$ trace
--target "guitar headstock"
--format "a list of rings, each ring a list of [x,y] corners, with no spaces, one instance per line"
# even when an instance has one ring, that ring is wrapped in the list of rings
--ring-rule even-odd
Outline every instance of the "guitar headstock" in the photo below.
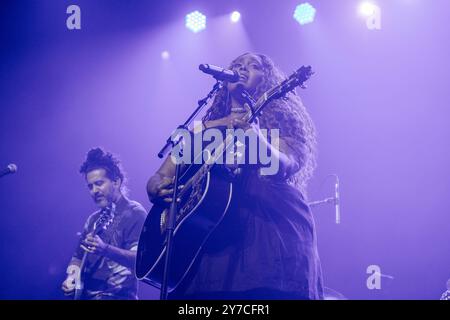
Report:
[[[302,66],[296,71],[286,79],[278,85],[271,89],[261,96],[261,97],[257,102],[254,109],[255,109],[250,117],[247,122],[250,123],[254,121],[257,116],[259,116],[263,109],[271,100],[281,98],[285,96],[289,92],[293,90],[298,86],[305,88],[304,84],[314,73],[311,66]]]
[[[293,90],[298,86],[305,88],[304,84],[314,73],[311,66],[302,66],[292,74],[278,86],[273,98],[280,98],[284,96],[289,92]]]
[[[110,203],[112,204],[101,209],[100,215],[94,226],[94,230],[98,231],[103,230],[101,229],[106,230],[113,221],[114,220],[115,212],[115,207],[116,207],[114,203]]]

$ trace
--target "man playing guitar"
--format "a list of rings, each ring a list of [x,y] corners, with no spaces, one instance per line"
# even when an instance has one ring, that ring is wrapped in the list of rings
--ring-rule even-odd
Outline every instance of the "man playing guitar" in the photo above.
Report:
[[[86,161],[81,166],[80,173],[84,175],[91,196],[96,204],[100,209],[89,216],[84,226],[79,246],[73,255],[67,270],[68,275],[62,285],[62,289],[66,295],[73,295],[75,299],[103,300],[116,299],[137,299],[137,282],[134,272],[137,246],[141,230],[147,214],[144,208],[138,202],[127,199],[124,193],[124,175],[119,162],[111,153],[104,151],[100,148],[95,148],[88,152]]]

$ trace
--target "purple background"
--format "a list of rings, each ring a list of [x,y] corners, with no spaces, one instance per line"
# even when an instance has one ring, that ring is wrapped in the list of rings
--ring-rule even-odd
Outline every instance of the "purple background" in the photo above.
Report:
[[[13,161],[20,167],[17,175],[0,178],[0,299],[61,299],[60,285],[65,275],[65,269],[77,240],[76,235],[89,213],[95,209],[78,169],[88,149],[100,145],[120,155],[128,175],[132,198],[150,208],[145,191],[146,180],[161,164],[155,155],[169,134],[184,119],[215,82],[196,68],[201,63],[225,65],[242,52],[255,51],[269,54],[287,74],[304,64],[311,64],[317,72],[301,95],[317,127],[319,147],[318,168],[310,186],[310,200],[317,200],[333,195],[333,181],[328,175],[336,172],[341,179],[342,224],[334,224],[334,206],[326,205],[314,210],[326,286],[340,292],[350,299],[439,299],[450,273],[449,211],[450,205],[449,100],[449,23],[450,2],[446,0],[381,0],[382,30],[370,32],[357,12],[358,0],[308,1],[318,9],[315,23],[301,27],[292,17],[297,1],[218,1],[160,1],[83,0],[61,1],[2,1],[0,19],[0,168]],[[208,16],[208,28],[196,35],[184,28],[184,14],[198,9]],[[382,290],[368,290],[366,268],[371,264],[379,265],[382,273],[393,276],[393,280],[382,278]],[[66,7],[75,3],[81,7],[82,30],[69,31],[66,27]],[[157,291],[142,283],[141,297],[149,299],[158,297]],[[229,24],[228,15],[232,10],[241,10],[242,20],[237,24]],[[163,50],[171,51],[171,60],[163,61],[160,55]]]

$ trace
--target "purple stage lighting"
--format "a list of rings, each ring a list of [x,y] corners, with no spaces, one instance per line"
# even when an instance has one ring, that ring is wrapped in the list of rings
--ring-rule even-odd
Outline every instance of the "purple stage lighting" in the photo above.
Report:
[[[304,3],[297,6],[294,13],[294,19],[298,21],[300,25],[304,25],[313,22],[315,17],[316,10],[311,4],[307,3]]]
[[[195,11],[185,16],[187,17],[185,19],[186,23],[186,27],[195,33],[199,32],[205,29],[206,27],[206,16],[202,14],[202,13],[198,11]]]
[[[241,15],[238,11],[234,11],[230,16],[230,18],[231,22],[235,23],[239,21],[241,16]]]
[[[161,58],[165,60],[168,60],[170,57],[170,53],[167,51],[163,51],[161,54]]]

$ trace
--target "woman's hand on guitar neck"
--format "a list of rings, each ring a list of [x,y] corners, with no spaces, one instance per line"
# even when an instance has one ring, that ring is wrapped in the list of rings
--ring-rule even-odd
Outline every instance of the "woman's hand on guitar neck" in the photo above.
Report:
[[[225,117],[218,119],[204,122],[205,128],[209,128],[213,127],[224,126],[231,129],[231,128],[242,129],[245,131],[249,129],[254,129],[257,134],[259,131],[259,123],[257,119],[251,124],[247,123],[246,119],[251,115],[251,111],[250,107],[246,104],[241,108],[233,107],[230,114]]]

